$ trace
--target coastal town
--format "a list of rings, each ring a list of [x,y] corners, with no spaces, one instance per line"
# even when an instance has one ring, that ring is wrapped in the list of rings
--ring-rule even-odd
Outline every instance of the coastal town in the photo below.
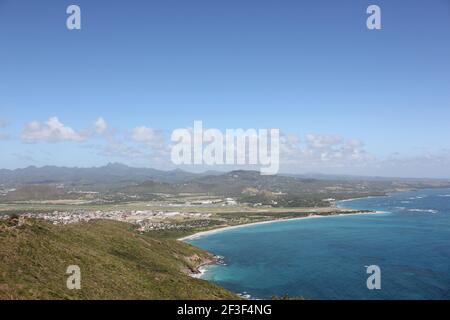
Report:
[[[87,222],[91,220],[105,219],[126,222],[134,224],[138,226],[138,231],[161,230],[180,228],[198,227],[208,225],[203,220],[210,218],[211,214],[205,213],[198,213],[171,211],[134,210],[130,211],[118,210],[111,211],[97,210],[93,211],[85,210],[76,210],[74,211],[56,211],[49,213],[38,213],[26,212],[19,215],[20,219],[25,219],[29,218],[45,220],[55,225],[63,225],[82,222]],[[9,216],[0,216],[0,219],[7,219]]]
[[[288,176],[264,177],[257,172],[247,171],[235,171],[222,174],[199,176],[191,173],[181,172],[171,173],[161,172],[159,179],[133,182],[126,180],[130,174],[137,179],[143,179],[141,175],[146,173],[147,169],[133,168],[118,164],[111,164],[101,168],[81,169],[63,169],[82,181],[63,176],[56,174],[62,169],[54,167],[24,169],[25,174],[18,175],[14,172],[4,171],[4,176],[0,185],[0,220],[6,220],[13,217],[18,224],[23,220],[32,219],[43,220],[53,225],[60,226],[97,220],[112,220],[132,224],[138,232],[162,231],[167,234],[173,231],[178,236],[223,227],[285,219],[361,213],[368,213],[364,210],[356,210],[340,208],[339,202],[343,200],[372,196],[384,196],[389,192],[409,191],[416,188],[449,186],[450,182],[446,180],[386,180],[370,179],[366,181],[354,180],[326,180]],[[36,181],[53,181],[50,183],[27,183],[25,179]],[[177,182],[177,175],[187,175],[191,178],[183,177],[181,182]]]
[[[242,204],[236,203],[234,199],[228,197],[226,201],[214,201],[206,200],[185,206],[171,203],[167,203],[158,210],[158,205],[145,204],[150,209],[132,209],[133,205],[123,206],[119,209],[102,208],[101,210],[94,206],[87,208],[75,208],[70,205],[64,205],[65,209],[46,211],[27,210],[11,215],[0,215],[0,220],[8,220],[12,218],[16,220],[15,226],[22,226],[26,220],[42,220],[54,225],[62,226],[72,224],[84,223],[95,220],[110,220],[129,223],[135,226],[135,230],[140,233],[156,231],[171,231],[189,233],[224,227],[286,219],[348,214],[367,213],[363,210],[355,210],[335,207],[295,208],[272,208],[267,206]]]

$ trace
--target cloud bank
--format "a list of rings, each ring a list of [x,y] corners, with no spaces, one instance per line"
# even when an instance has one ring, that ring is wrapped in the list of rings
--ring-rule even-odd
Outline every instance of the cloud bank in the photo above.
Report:
[[[289,172],[293,173],[312,172],[397,176],[418,176],[443,177],[450,176],[450,150],[435,150],[435,152],[424,152],[413,155],[392,154],[383,158],[379,158],[367,150],[365,144],[360,140],[353,137],[346,137],[336,134],[310,133],[303,135],[288,133],[282,133],[280,137],[280,160],[281,172]],[[111,127],[104,117],[99,117],[89,126],[82,129],[76,128],[60,120],[56,115],[43,122],[35,120],[25,124],[20,135],[20,140],[27,144],[36,142],[57,143],[75,143],[85,150],[89,150],[86,155],[86,165],[89,165],[90,154],[105,158],[105,161],[118,160],[131,165],[136,164],[147,166],[152,166],[162,169],[175,168],[170,159],[170,151],[171,145],[169,141],[170,132],[148,126],[143,125],[121,131]],[[3,132],[10,122],[0,118],[0,140],[10,139],[14,140],[14,136]],[[32,158],[22,158],[23,161],[31,162]],[[227,167],[220,170],[232,170],[235,168]],[[203,169],[218,169],[215,167],[205,167]],[[80,149],[80,155],[87,151]]]

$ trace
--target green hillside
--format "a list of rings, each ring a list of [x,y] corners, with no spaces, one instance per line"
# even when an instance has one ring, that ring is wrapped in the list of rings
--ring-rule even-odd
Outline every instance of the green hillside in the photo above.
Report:
[[[211,259],[211,255],[201,250],[175,240],[160,239],[146,234],[142,235],[135,232],[130,224],[101,220],[63,226],[56,226],[36,220],[28,220],[21,226],[11,220],[0,222],[0,299],[214,299],[237,298],[234,294],[203,280],[195,279],[187,275],[188,271]],[[67,277],[66,270],[69,265],[78,265],[81,270],[81,290],[69,290],[66,285]]]

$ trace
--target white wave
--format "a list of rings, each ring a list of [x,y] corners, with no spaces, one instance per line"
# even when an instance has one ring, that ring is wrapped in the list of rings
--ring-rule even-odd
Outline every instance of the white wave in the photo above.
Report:
[[[207,267],[206,266],[202,266],[198,268],[198,273],[191,273],[191,277],[196,278],[202,278],[205,273],[207,269]]]
[[[407,211],[414,212],[419,212],[434,213],[438,213],[438,211],[433,209],[410,209]]]
[[[251,295],[246,292],[241,293],[237,294],[238,296],[244,299],[250,300],[252,298]]]

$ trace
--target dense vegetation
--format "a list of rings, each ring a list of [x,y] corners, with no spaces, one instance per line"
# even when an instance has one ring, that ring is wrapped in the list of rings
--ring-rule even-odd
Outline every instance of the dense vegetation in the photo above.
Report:
[[[201,250],[175,240],[157,238],[149,234],[139,234],[135,232],[132,225],[119,222],[100,220],[64,226],[54,226],[42,221],[26,220],[21,226],[16,218],[0,222],[0,299],[214,299],[237,298],[234,294],[203,280],[195,279],[186,274],[200,265],[212,259],[211,255]],[[81,290],[69,290],[66,285],[67,277],[66,270],[69,265],[78,265],[81,270]]]

